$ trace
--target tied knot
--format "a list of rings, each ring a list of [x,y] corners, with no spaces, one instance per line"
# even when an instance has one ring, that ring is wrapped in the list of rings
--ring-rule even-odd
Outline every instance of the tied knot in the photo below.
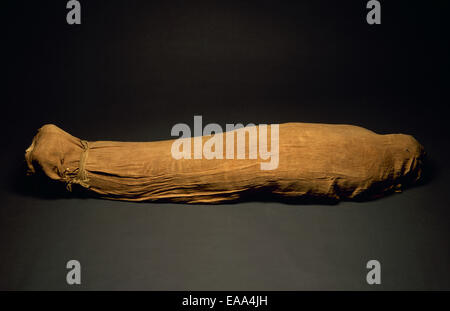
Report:
[[[66,180],[67,184],[67,188],[70,192],[72,189],[72,184],[78,184],[86,188],[90,188],[88,183],[89,181],[85,167],[86,162],[89,151],[89,145],[88,141],[84,140],[80,140],[81,145],[83,149],[81,153],[81,155],[78,169],[73,172],[75,173],[76,171],[76,175],[72,177],[66,175],[64,179]]]

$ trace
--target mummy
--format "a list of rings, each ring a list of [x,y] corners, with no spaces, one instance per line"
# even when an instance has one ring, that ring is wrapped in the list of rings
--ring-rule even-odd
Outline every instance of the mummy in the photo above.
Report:
[[[276,126],[276,136],[273,126],[258,126],[241,128],[228,132],[184,139],[146,142],[88,141],[71,135],[55,125],[47,124],[40,128],[24,156],[30,173],[41,171],[51,179],[65,183],[69,190],[75,185],[85,188],[103,198],[130,201],[159,201],[189,203],[221,203],[248,200],[328,200],[332,201],[347,200],[367,200],[382,196],[418,181],[421,177],[424,149],[411,135],[397,134],[380,135],[359,126],[303,123],[284,123]],[[276,156],[275,166],[265,170],[263,165],[267,160],[263,153],[251,152],[255,144],[262,147],[262,133],[272,138],[264,141],[266,151],[271,151],[272,161]],[[213,156],[198,156],[194,148],[182,148],[197,145],[210,147]],[[220,156],[217,150],[233,153],[235,157]],[[249,142],[244,148],[240,148],[238,136]],[[252,132],[257,132],[256,139],[250,137]],[[178,151],[178,156],[174,156],[174,150]]]

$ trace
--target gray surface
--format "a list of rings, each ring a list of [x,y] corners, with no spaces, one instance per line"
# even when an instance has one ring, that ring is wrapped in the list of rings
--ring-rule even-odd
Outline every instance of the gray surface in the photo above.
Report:
[[[201,205],[189,206],[172,204],[130,203],[87,198],[75,198],[45,199],[2,192],[3,203],[0,212],[1,244],[0,289],[131,289],[172,290],[232,290],[371,289],[450,289],[449,250],[449,202],[445,177],[449,166],[441,166],[441,174],[428,184],[378,200],[364,203],[344,202],[337,205],[292,205],[256,202],[211,206]],[[70,287],[65,283],[65,263],[70,259],[80,260],[82,267],[82,286]],[[365,263],[371,259],[380,260],[382,267],[382,285],[376,287],[367,285]]]

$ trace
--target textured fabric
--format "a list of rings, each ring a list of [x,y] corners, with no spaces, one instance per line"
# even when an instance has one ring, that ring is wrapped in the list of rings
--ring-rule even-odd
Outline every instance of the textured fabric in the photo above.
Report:
[[[85,141],[71,135],[54,125],[49,124],[40,128],[25,156],[30,172],[34,173],[39,167],[49,178],[67,183],[69,190],[73,184],[78,184],[106,198],[131,201],[158,200],[189,203],[217,203],[243,199],[250,197],[254,199],[265,198],[279,199],[294,198],[322,198],[334,200],[351,199],[370,199],[400,188],[405,184],[413,183],[420,179],[423,148],[412,136],[400,134],[380,135],[358,126],[300,123],[287,123],[279,125],[279,166],[273,170],[261,170],[261,159],[230,159],[174,159],[171,153],[173,140],[150,142]],[[205,143],[207,136],[202,138]]]

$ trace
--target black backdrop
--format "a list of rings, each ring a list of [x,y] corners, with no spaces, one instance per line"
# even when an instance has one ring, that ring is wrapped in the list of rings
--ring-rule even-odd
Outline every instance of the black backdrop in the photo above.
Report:
[[[448,103],[448,39],[446,14],[449,10],[444,1],[382,1],[382,25],[366,24],[366,1],[178,1],[82,1],[82,25],[66,25],[66,1],[2,1],[2,123],[0,234],[0,289],[108,289],[221,290],[380,289],[450,289],[448,165],[449,143],[446,107]],[[202,115],[205,123],[268,123],[301,122],[341,123],[360,125],[380,133],[405,133],[414,135],[425,147],[431,159],[430,178],[422,185],[382,199],[365,203],[345,202],[335,205],[291,205],[269,202],[253,202],[214,206],[115,202],[68,194],[61,187],[25,176],[23,155],[37,129],[45,123],[54,123],[74,135],[90,140],[150,141],[170,138],[170,127],[179,122],[193,124],[193,115]],[[369,287],[366,282],[366,261],[378,259],[382,266],[382,285]],[[66,285],[66,261],[78,259],[82,267],[82,285]]]

